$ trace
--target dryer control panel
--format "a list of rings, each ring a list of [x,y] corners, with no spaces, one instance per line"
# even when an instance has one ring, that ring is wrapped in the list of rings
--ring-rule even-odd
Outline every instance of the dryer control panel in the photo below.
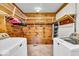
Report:
[[[11,37],[6,33],[0,33],[0,40],[2,40],[6,38],[7,38]]]

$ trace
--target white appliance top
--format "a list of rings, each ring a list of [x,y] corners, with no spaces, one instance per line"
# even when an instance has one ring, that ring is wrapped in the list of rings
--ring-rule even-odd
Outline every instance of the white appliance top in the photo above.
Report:
[[[7,53],[14,48],[18,46],[24,41],[26,41],[26,38],[14,37],[10,37],[12,38],[7,38],[3,40],[0,40],[0,55],[3,55]]]
[[[69,49],[73,51],[76,51],[74,50],[79,51],[79,44],[76,45],[68,42],[64,41],[64,39],[56,38],[53,39],[55,40],[63,45]]]
[[[11,37],[6,33],[0,33],[0,55],[3,55],[7,53],[11,50],[17,46],[19,46],[22,42],[26,41],[26,38],[18,37]]]

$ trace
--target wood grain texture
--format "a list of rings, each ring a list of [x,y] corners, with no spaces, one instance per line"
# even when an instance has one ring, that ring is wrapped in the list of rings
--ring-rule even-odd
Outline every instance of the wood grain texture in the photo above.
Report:
[[[25,13],[26,17],[27,15],[27,21],[26,19],[27,24],[52,24],[55,20],[55,15],[57,14],[51,13]]]
[[[28,44],[33,44],[32,40],[33,42],[33,37],[35,37],[36,33],[40,34],[38,35],[42,37],[40,39],[41,43],[39,44],[52,44],[53,43],[52,40],[52,25],[50,24],[54,23],[52,22],[56,20],[51,18],[45,19],[47,18],[40,18],[39,20],[39,17],[55,17],[55,14],[51,13],[26,13],[25,15],[28,17],[38,17],[34,19],[30,18],[32,19],[28,19],[26,20],[27,24],[27,27],[23,28],[24,33],[24,37],[27,37],[28,39]]]
[[[23,14],[25,13],[20,12],[22,11],[18,9],[14,4],[10,3],[1,3],[0,8],[0,10],[6,13],[10,16],[11,16],[15,17],[15,16],[20,18],[25,19],[27,17]],[[16,7],[14,16],[13,16],[13,12],[15,7]],[[17,15],[18,16],[16,16],[16,15]]]
[[[23,27],[17,25],[13,25],[7,22],[6,21],[6,26],[3,22],[5,21],[1,20],[3,19],[0,15],[1,18],[0,22],[1,22],[0,26],[3,31],[4,28],[2,27],[6,27],[7,31],[8,34],[12,37],[24,37],[28,39],[28,44],[33,44],[32,40],[33,41],[32,39],[35,35],[37,33],[41,36],[40,41],[41,39],[41,43],[39,44],[52,44],[52,33],[51,35],[52,31],[51,27],[52,29],[51,24],[54,23],[52,22],[56,20],[54,18],[56,14],[52,13],[26,13],[28,14],[24,14],[28,17],[39,17],[35,19],[27,19],[25,20],[27,24],[27,26]],[[7,3],[9,4],[4,4],[0,5],[0,10],[4,11],[5,12],[11,16],[14,8],[15,6],[14,5]],[[23,19],[18,16],[18,15],[14,15],[14,17],[21,19]],[[20,16],[22,13],[19,14],[20,10],[19,12],[17,8],[17,12]],[[6,6],[7,8],[3,7],[2,5]],[[45,17],[43,18],[38,18],[40,17]],[[46,17],[50,17],[51,18],[46,18]],[[8,7],[10,9],[7,9]],[[22,15],[21,17],[23,17]],[[52,18],[53,16],[53,20]]]
[[[39,44],[52,44],[52,29],[51,25],[27,25],[27,27],[23,28],[24,34],[24,38],[25,36],[28,40],[28,44],[33,44],[32,40],[33,42],[33,39],[37,33],[38,33],[38,34],[41,38],[40,39],[41,43]]]
[[[6,16],[0,15],[0,32],[6,32],[7,31],[6,28],[6,22],[4,17]]]
[[[24,36],[21,26],[11,24],[7,22],[6,27],[7,25],[7,33],[12,37],[24,37]]]
[[[74,16],[76,15],[71,14],[73,15],[67,15],[67,14],[63,16],[58,20],[60,24],[60,25],[71,24],[69,23],[74,23],[75,21]]]

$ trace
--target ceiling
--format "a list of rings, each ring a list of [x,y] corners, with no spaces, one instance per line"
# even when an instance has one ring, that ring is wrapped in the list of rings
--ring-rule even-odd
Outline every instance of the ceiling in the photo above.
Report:
[[[24,13],[28,13],[41,12],[50,12],[54,13],[64,4],[62,3],[15,3],[15,5],[21,9]]]

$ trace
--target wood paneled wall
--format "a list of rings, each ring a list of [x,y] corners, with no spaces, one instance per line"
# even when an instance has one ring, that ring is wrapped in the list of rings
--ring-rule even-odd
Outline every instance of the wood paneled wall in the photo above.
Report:
[[[40,44],[52,44],[52,25],[50,24],[54,23],[52,22],[56,20],[54,18],[55,18],[55,14],[51,13],[26,13],[28,14],[24,14],[28,17],[38,17],[36,18],[31,18],[26,20],[27,24],[27,25],[28,26],[23,28],[24,34],[24,38],[25,36],[28,40],[28,44],[33,44],[33,39],[35,36],[37,32],[40,37],[41,35],[40,42],[41,40]],[[48,18],[46,19],[45,17],[53,17],[53,18]],[[40,17],[44,17],[45,18],[38,18]]]
[[[6,25],[5,16],[4,15],[0,15],[0,32],[6,32],[7,30],[6,29]]]
[[[41,43],[39,44],[51,44],[52,42],[52,33],[51,35],[52,31],[52,27],[51,24],[55,21],[54,17],[55,19],[55,14],[53,13],[26,13],[24,14],[28,17],[35,17],[35,19],[32,18],[28,19],[28,18],[25,20],[27,24],[28,25],[24,27],[16,25],[13,25],[7,22],[6,21],[6,25],[4,24],[6,28],[7,30],[7,32],[10,36],[15,37],[26,37],[28,40],[28,44],[32,44],[33,42],[32,43],[33,40],[32,39],[35,35],[37,32],[41,37],[40,41],[41,39]],[[3,4],[0,6],[0,10],[4,11],[5,12],[10,15],[12,15],[12,11],[14,10],[10,10],[13,9],[11,8],[9,11],[9,7],[6,6],[11,6],[8,4]],[[20,16],[16,15],[18,14],[21,15],[22,13],[19,14],[19,12],[17,13],[15,13],[14,17],[21,19]],[[0,22],[2,22],[4,23],[4,21],[0,20]],[[3,24],[1,23],[0,28],[2,25],[3,27]],[[14,9],[15,6],[12,8]],[[8,9],[4,8],[7,7]],[[23,16],[24,18],[26,17],[24,16]],[[2,15],[1,18],[2,20]],[[50,18],[45,18],[48,17]],[[4,27],[1,28],[2,29]]]
[[[27,21],[26,19],[27,24],[52,24],[55,20],[55,15],[57,14],[53,13],[25,13],[26,17],[27,15]]]
[[[53,25],[26,25],[28,26],[23,28],[24,34],[24,38],[25,36],[28,40],[28,44],[32,44],[33,43],[33,39],[37,33],[39,33],[37,34],[41,37],[40,38],[41,43],[39,44],[52,44],[52,27],[51,26]]]
[[[7,25],[7,33],[12,37],[24,37],[23,31],[21,26],[17,25],[14,25],[7,22],[6,27]]]
[[[25,20],[26,17],[14,4],[10,3],[0,3],[0,11],[4,12],[6,14],[1,14],[0,12],[0,32],[7,32],[10,36],[15,37],[23,37],[24,35],[23,36],[22,26],[21,26],[15,25],[17,26],[10,24],[12,23],[6,22],[6,20],[5,16],[11,16],[22,20]],[[14,16],[13,16],[13,12],[15,7],[16,7]]]

